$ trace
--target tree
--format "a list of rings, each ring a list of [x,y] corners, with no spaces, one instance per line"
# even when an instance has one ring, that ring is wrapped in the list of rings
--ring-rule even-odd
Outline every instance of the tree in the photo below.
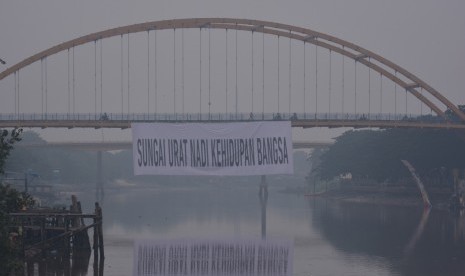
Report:
[[[16,128],[10,131],[6,130],[7,129],[0,130],[0,174],[4,174],[4,167],[6,160],[10,154],[10,152],[13,148],[13,144],[20,141],[21,140],[20,136],[22,132],[22,129],[18,129]]]
[[[21,264],[18,260],[17,256],[19,255],[19,244],[14,244],[10,238],[10,232],[7,226],[9,220],[8,213],[16,212],[25,207],[30,207],[34,205],[34,201],[30,195],[24,192],[20,192],[7,185],[0,185],[0,275],[9,275],[10,272],[21,268]]]
[[[33,204],[33,201],[31,197],[25,193],[21,193],[16,190],[4,185],[0,183],[0,275],[9,275],[10,272],[19,268],[21,264],[16,260],[17,250],[10,240],[9,234],[9,230],[7,227],[9,213],[17,211],[24,206],[29,206]],[[10,132],[7,130],[0,130],[0,175],[4,173],[4,167],[6,160],[10,154],[10,152],[13,148],[13,144],[21,140],[20,135],[23,129],[14,129]]]
[[[337,138],[336,143],[323,154],[318,170],[320,178],[329,179],[350,172],[354,178],[368,178],[380,181],[395,181],[404,177],[410,177],[408,172],[399,160],[405,159],[414,165],[420,175],[431,175],[435,172],[465,167],[465,142],[460,133],[449,130],[411,129],[389,129],[387,130],[371,130],[349,131]]]

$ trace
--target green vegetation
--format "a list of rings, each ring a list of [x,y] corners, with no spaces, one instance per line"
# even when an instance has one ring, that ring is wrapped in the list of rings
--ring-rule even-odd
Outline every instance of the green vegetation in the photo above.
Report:
[[[14,129],[10,132],[7,130],[1,130],[0,128],[0,174],[4,174],[4,167],[6,160],[10,154],[10,152],[13,148],[13,144],[20,141],[21,140],[20,136],[22,131],[22,129]]]
[[[465,162],[465,137],[460,137],[461,133],[448,130],[414,129],[390,129],[388,130],[369,130],[349,131],[338,137],[335,144],[322,154],[319,166],[315,169],[320,179],[330,179],[351,172],[353,179],[369,179],[381,182],[388,182],[393,183],[410,175],[408,171],[399,160],[405,159],[412,163],[426,183],[437,183],[444,185],[450,182],[450,170],[455,169],[463,170]]]
[[[0,275],[9,275],[9,272],[17,270],[22,267],[21,263],[18,258],[20,251],[20,241],[13,239],[14,235],[10,237],[10,232],[7,226],[9,213],[16,212],[23,208],[27,208],[33,206],[34,202],[31,196],[24,192],[20,192],[6,185],[0,185]]]
[[[18,244],[13,241],[10,237],[9,229],[7,227],[9,213],[17,211],[24,207],[32,206],[34,203],[32,199],[28,194],[20,192],[6,185],[0,184],[0,275],[9,275],[9,272],[19,269],[21,266],[16,257],[18,253]],[[13,149],[13,145],[21,140],[20,136],[22,131],[21,129],[13,129],[12,131],[0,130],[0,175],[4,173],[4,168],[6,160],[10,154],[11,150]]]

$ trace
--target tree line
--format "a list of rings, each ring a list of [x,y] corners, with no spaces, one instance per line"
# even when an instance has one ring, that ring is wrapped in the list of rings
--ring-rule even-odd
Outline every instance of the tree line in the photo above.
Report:
[[[334,144],[321,155],[319,164],[315,169],[318,176],[322,179],[333,179],[349,172],[354,179],[371,179],[378,182],[389,182],[393,183],[411,175],[401,162],[402,159],[408,160],[415,168],[418,174],[429,183],[439,183],[439,185],[447,185],[450,179],[452,170],[458,170],[463,172],[465,164],[465,133],[452,130],[426,129],[403,129],[375,130],[354,130],[346,132],[337,138]]]

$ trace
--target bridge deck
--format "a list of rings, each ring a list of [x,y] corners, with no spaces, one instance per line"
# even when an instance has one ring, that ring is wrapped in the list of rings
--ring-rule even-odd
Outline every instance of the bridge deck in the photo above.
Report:
[[[338,128],[342,127],[359,128],[423,128],[446,129],[465,129],[465,124],[450,122],[433,122],[413,120],[327,120],[301,119],[301,120],[291,120],[292,127],[310,128],[317,127],[321,127]],[[126,129],[131,127],[131,123],[138,122],[154,122],[147,120],[139,120],[135,121],[131,120],[0,120],[0,128],[93,128],[97,129],[102,128],[115,128]],[[240,120],[159,120],[155,122],[178,123],[187,122],[191,123],[196,122],[220,122],[224,123],[242,121]]]

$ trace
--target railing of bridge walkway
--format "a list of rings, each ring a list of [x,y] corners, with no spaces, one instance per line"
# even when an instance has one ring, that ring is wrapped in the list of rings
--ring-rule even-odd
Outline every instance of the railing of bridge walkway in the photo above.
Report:
[[[328,120],[341,121],[345,120],[349,121],[362,120],[385,121],[418,121],[432,123],[446,123],[444,119],[438,116],[426,115],[404,114],[392,114],[386,113],[378,114],[324,113],[250,113],[209,113],[188,113],[183,114],[163,113],[133,113],[129,114],[113,113],[77,113],[73,114],[63,113],[49,113],[45,114],[39,113],[21,113],[19,114],[11,113],[9,114],[0,114],[0,121],[108,121],[106,120],[119,121],[144,122],[151,121],[223,121],[276,120]]]

